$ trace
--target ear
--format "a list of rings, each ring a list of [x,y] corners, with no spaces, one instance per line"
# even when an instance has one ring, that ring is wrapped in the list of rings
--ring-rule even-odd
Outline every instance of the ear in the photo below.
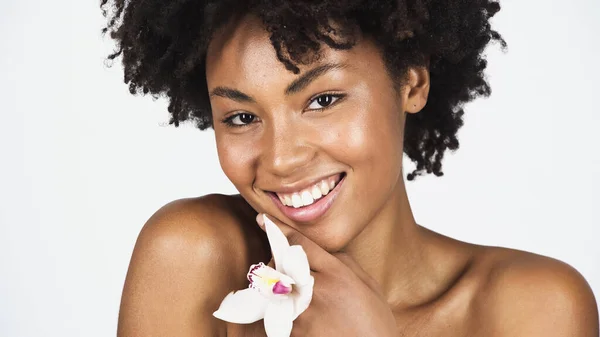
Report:
[[[403,109],[408,113],[416,113],[422,110],[426,106],[430,88],[430,75],[428,69],[425,67],[415,67],[409,69],[406,75],[406,81],[402,88],[402,95]]]

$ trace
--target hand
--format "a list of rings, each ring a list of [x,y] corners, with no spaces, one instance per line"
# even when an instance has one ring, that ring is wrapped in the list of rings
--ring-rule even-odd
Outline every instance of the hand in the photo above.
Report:
[[[292,336],[374,336],[378,337],[397,336],[397,331],[395,319],[391,310],[381,294],[376,283],[351,257],[344,253],[330,254],[315,243],[294,229],[271,216],[269,216],[283,232],[291,245],[301,245],[306,252],[313,277],[315,281],[312,300],[308,309],[295,320],[293,325]],[[260,224],[262,220],[262,214],[256,217]]]

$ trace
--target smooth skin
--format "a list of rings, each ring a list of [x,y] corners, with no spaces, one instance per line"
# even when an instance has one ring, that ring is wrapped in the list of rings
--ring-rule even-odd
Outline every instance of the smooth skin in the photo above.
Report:
[[[310,308],[295,321],[292,336],[331,336],[342,331],[344,336],[486,336],[595,337],[599,335],[597,306],[591,288],[577,271],[562,262],[526,252],[469,244],[440,235],[417,224],[411,211],[403,179],[402,160],[403,133],[406,114],[419,112],[427,103],[430,79],[426,68],[410,68],[401,88],[395,88],[377,47],[366,37],[361,37],[354,48],[344,51],[325,48],[322,59],[302,67],[299,75],[289,72],[277,58],[266,31],[255,17],[247,16],[224,27],[211,42],[207,57],[207,81],[211,98],[218,155],[221,167],[241,195],[212,195],[175,201],[158,210],[145,225],[136,243],[122,297],[118,331],[119,337],[261,336],[265,336],[262,320],[250,325],[229,324],[211,316],[227,293],[247,287],[246,273],[251,264],[272,259],[265,234],[256,223],[257,212],[265,213],[275,220],[292,244],[301,244],[307,252],[315,280],[315,293]],[[347,176],[333,205],[325,215],[311,222],[292,222],[277,207],[266,193],[343,172]],[[316,67],[336,64],[309,81],[300,81],[287,94],[285,89]],[[243,127],[231,127],[222,121],[226,119]]]

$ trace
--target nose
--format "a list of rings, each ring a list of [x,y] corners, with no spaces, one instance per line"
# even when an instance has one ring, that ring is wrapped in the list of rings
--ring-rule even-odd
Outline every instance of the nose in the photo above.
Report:
[[[264,135],[264,141],[263,164],[271,173],[280,177],[292,176],[296,175],[311,162],[316,153],[315,149],[310,140],[308,139],[310,132],[303,131],[300,127],[288,124],[269,128]]]

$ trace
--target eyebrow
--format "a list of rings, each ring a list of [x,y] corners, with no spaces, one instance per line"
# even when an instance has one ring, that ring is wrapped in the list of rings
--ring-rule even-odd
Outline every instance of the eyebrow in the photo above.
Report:
[[[290,83],[283,93],[287,96],[289,96],[302,91],[304,89],[311,83],[319,77],[332,70],[337,69],[344,69],[348,67],[348,65],[343,63],[328,63],[316,67],[308,71]],[[210,92],[209,97],[218,96],[231,99],[240,103],[256,103],[256,100],[250,96],[236,89],[222,86],[218,86]]]

